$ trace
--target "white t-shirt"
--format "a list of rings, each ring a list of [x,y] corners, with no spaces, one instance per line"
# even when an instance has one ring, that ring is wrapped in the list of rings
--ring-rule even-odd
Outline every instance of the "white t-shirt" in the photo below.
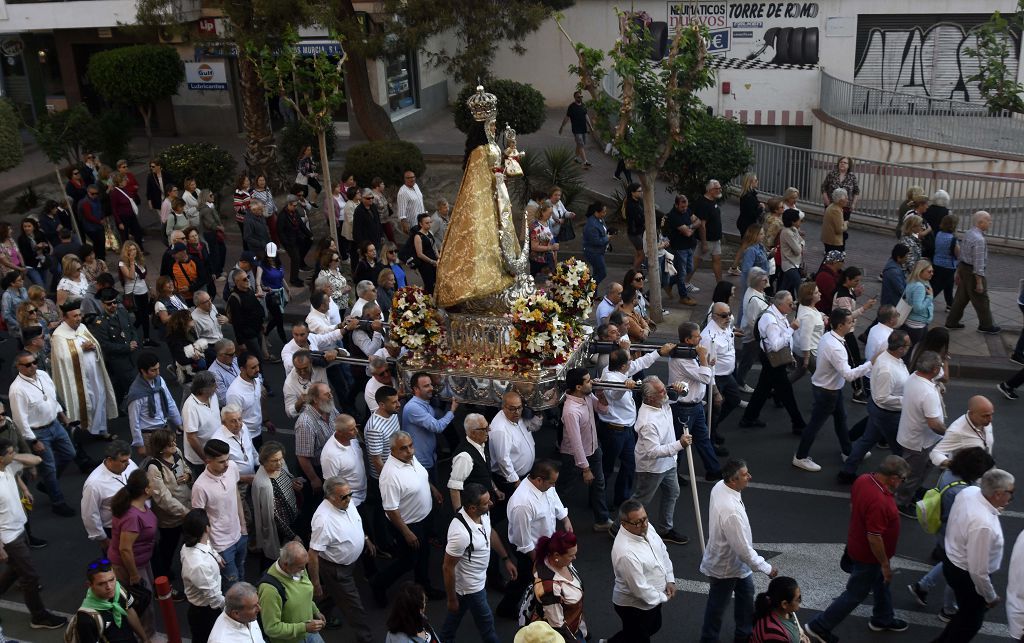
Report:
[[[409,464],[404,462],[393,456],[389,456],[386,460],[379,479],[382,502],[382,508],[386,511],[398,510],[403,521],[407,524],[421,522],[428,517],[432,508],[432,500],[427,471],[414,456]]]
[[[136,270],[132,276],[124,281],[124,291],[126,294],[143,295],[148,293],[148,286],[144,277],[139,277]],[[119,267],[125,267],[125,262],[119,262]]]
[[[5,544],[9,543],[19,536],[24,530],[27,519],[21,500],[20,493],[16,481],[16,477],[23,467],[20,463],[13,461],[0,474],[0,539]]]
[[[324,479],[339,476],[345,480],[353,494],[351,503],[353,507],[359,506],[366,499],[366,469],[360,444],[355,440],[351,440],[348,446],[343,445],[333,436],[327,440],[322,449],[320,460]]]
[[[934,383],[914,373],[905,381],[903,393],[903,404],[896,441],[905,448],[915,451],[922,451],[935,445],[942,438],[927,426],[927,418],[937,418],[944,422],[944,415],[940,395]]]
[[[205,445],[221,427],[220,406],[216,395],[211,396],[208,405],[200,402],[194,395],[190,395],[182,405],[181,412],[184,433],[197,433],[200,444]],[[194,451],[186,436],[184,443],[184,458],[191,464],[200,465],[204,463],[202,455]]]
[[[87,294],[89,287],[89,283],[83,271],[78,280],[73,281],[66,277],[62,277],[58,283],[57,290],[60,291],[62,290],[70,293],[69,299],[73,300],[82,298]]]
[[[465,526],[457,517],[452,519],[447,534],[447,544],[444,552],[450,556],[459,558],[455,571],[456,593],[460,595],[472,594],[484,590],[490,554],[490,543],[491,523],[488,515],[481,515],[481,523],[477,523],[467,515],[464,508],[459,510],[458,514],[465,522]],[[472,543],[472,551],[468,550]]]

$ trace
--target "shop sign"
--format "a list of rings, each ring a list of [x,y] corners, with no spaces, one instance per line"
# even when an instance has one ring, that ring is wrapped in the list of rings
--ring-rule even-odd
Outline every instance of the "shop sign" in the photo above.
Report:
[[[192,90],[227,90],[226,70],[223,62],[203,62],[197,63],[185,63],[186,79],[188,88]]]

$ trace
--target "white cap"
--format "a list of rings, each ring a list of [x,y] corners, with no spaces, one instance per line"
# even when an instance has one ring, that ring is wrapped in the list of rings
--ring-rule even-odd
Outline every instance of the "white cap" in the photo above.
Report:
[[[266,244],[266,257],[271,258],[276,257],[278,252],[278,246],[274,242],[270,242]]]

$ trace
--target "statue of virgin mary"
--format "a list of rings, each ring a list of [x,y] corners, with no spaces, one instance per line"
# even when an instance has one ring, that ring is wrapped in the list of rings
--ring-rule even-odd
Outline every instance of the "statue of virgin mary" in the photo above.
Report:
[[[519,235],[514,228],[511,203],[504,181],[505,164],[502,151],[496,141],[497,98],[479,86],[467,102],[475,121],[467,137],[463,179],[454,206],[437,267],[437,280],[434,294],[439,307],[471,313],[506,313],[516,298],[532,293],[534,288],[528,261],[529,238],[524,229]]]

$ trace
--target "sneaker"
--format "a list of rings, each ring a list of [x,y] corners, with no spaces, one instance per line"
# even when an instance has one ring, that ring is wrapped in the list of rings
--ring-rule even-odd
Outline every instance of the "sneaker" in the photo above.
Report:
[[[907,630],[909,626],[907,622],[900,619],[894,618],[888,623],[884,624],[876,623],[873,619],[868,621],[868,626],[871,631],[878,632],[886,631],[895,632],[902,632]]]
[[[741,276],[742,274],[739,268],[730,267],[726,273],[732,276]]]
[[[663,308],[662,310],[662,314],[663,316],[667,316],[671,314],[671,311],[668,309]]]
[[[1024,366],[1024,354],[1015,352],[1009,356],[1009,360],[1019,365]]]
[[[801,459],[794,456],[791,462],[792,466],[796,467],[809,472],[817,472],[821,470],[821,466],[814,462],[809,456]]]
[[[609,519],[605,521],[600,523],[595,523],[592,527],[593,532],[607,532],[615,523]]]
[[[171,591],[171,597],[174,603],[180,603],[186,601],[186,597],[185,593],[173,587]]]
[[[680,298],[679,303],[685,306],[697,306],[697,301],[691,297],[687,296],[688,297]]]
[[[689,537],[679,533],[673,529],[671,529],[660,535],[662,539],[665,543],[683,545],[689,544]]]
[[[841,452],[841,459],[843,463],[846,463],[849,457],[849,454],[842,454]],[[871,457],[871,452],[869,451],[862,456],[862,461],[867,459]]]
[[[948,313],[951,311],[951,306],[947,305],[945,308],[945,312]]]
[[[881,439],[875,444],[876,448],[885,450],[889,450],[891,448],[889,444],[886,440],[882,439]]]
[[[912,504],[907,504],[898,506],[898,511],[902,516],[910,518],[916,520],[917,516],[916,505]]]
[[[986,328],[979,327],[976,331],[983,334],[996,335],[998,334],[1003,330],[998,326],[994,326]]]
[[[1005,382],[1002,382],[997,385],[998,390],[1002,393],[1005,398],[1009,400],[1016,400],[1019,396],[1014,389],[1010,388]]]
[[[689,284],[686,285],[686,289],[688,293],[699,293],[701,290],[701,288],[694,284],[687,283]]]
[[[918,582],[914,582],[907,585],[907,589],[913,596],[918,605],[922,607],[927,607],[927,600],[928,592],[920,588]]]
[[[588,161],[585,161],[583,164],[585,168],[589,168],[592,167],[592,163]]]
[[[812,621],[804,624],[803,628],[805,632],[811,640],[817,643],[838,643],[839,639],[833,634],[814,625]]]
[[[43,539],[31,536],[27,539],[28,541],[28,546],[32,549],[39,549],[44,548],[48,545],[48,541]]]
[[[939,620],[945,623],[949,623],[956,614],[955,612],[953,613],[946,612],[943,606],[937,616]]]
[[[747,408],[749,404],[747,400],[740,400],[739,404],[738,405],[739,408]]]
[[[741,392],[748,394],[752,394],[753,393],[755,389],[749,386],[748,384],[744,383],[743,385],[739,387]]]
[[[61,629],[67,626],[67,619],[56,615],[46,611],[40,615],[31,619],[30,626],[34,629]]]
[[[867,401],[866,396],[862,393],[856,393],[851,396],[852,402],[860,404],[865,406]]]

